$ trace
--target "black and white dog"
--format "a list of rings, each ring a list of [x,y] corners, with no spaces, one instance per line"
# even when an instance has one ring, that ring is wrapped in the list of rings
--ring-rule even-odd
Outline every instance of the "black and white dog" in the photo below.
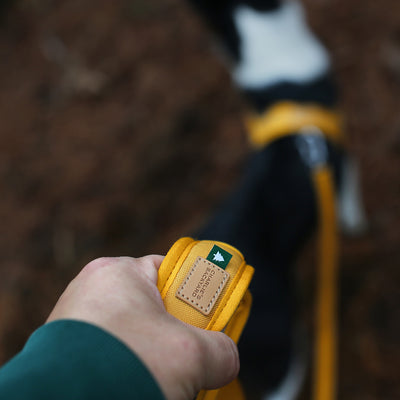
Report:
[[[260,378],[267,392],[265,399],[293,399],[298,391],[304,370],[297,362],[294,346],[294,300],[293,265],[300,248],[317,225],[317,202],[310,171],[310,164],[304,148],[308,146],[308,154],[314,153],[323,158],[332,169],[334,174],[341,224],[347,230],[356,231],[363,228],[365,220],[359,201],[356,172],[344,149],[325,137],[323,127],[316,122],[312,127],[300,125],[300,129],[319,129],[322,133],[322,146],[304,142],[296,132],[291,132],[256,151],[251,155],[242,179],[235,190],[224,202],[198,236],[202,239],[220,240],[232,244],[242,251],[246,259],[256,270],[251,289],[254,298],[252,312],[240,345],[243,374]],[[233,61],[230,67],[233,80],[249,101],[255,114],[266,115],[278,104],[289,102],[303,106],[314,105],[328,111],[337,108],[337,94],[331,71],[329,54],[307,25],[302,5],[295,1],[263,0],[191,0],[195,7],[201,11]]]

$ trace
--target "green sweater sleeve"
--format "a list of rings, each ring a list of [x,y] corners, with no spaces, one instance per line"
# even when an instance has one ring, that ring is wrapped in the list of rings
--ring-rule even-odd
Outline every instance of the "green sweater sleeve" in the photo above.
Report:
[[[15,400],[35,399],[46,400],[90,400],[148,399],[155,400],[164,400],[161,390],[145,366],[133,352],[120,341],[100,328],[87,323],[70,320],[58,320],[45,325],[36,330],[29,339],[22,351],[0,369],[0,399]]]

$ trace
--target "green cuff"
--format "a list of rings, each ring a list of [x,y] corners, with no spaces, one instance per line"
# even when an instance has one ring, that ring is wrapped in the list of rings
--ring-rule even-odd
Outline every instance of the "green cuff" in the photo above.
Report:
[[[42,326],[33,333],[27,342],[23,350],[0,369],[0,398],[11,400],[34,399],[81,400],[140,399],[165,400],[161,390],[148,370],[136,355],[123,343],[105,331],[93,325],[83,322],[72,320],[58,320]]]

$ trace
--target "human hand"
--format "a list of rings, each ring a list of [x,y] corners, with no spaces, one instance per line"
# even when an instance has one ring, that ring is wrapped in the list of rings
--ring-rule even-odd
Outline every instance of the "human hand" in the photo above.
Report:
[[[239,369],[239,359],[236,345],[223,333],[203,330],[184,323],[167,313],[157,288],[158,269],[164,257],[152,255],[140,258],[121,257],[117,258],[99,258],[87,264],[65,290],[48,318],[47,322],[59,319],[73,319],[85,321],[101,327],[121,340],[140,357],[152,373],[168,400],[192,400],[201,389],[215,389],[228,383],[236,377]]]

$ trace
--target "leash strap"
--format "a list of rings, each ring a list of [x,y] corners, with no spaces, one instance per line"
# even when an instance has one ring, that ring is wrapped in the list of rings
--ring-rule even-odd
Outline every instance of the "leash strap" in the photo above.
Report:
[[[315,400],[332,400],[336,399],[337,373],[337,310],[338,252],[338,239],[334,200],[335,196],[332,172],[326,165],[313,170],[313,180],[319,207],[319,261],[318,282],[316,298],[316,323],[314,361],[313,396]]]
[[[230,337],[237,343],[248,319],[252,300],[248,288],[254,272],[253,268],[246,264],[242,254],[235,248],[225,243],[213,241],[199,241],[186,237],[178,240],[168,252],[160,267],[158,275],[158,288],[167,311],[174,316],[184,322],[203,329],[217,331],[222,331]],[[245,399],[239,381],[235,381],[220,390],[202,391],[197,395],[197,400],[236,399]]]
[[[324,159],[314,165],[310,165],[314,191],[317,199],[319,223],[318,268],[316,304],[315,340],[314,349],[313,392],[313,400],[335,400],[337,393],[337,324],[337,295],[338,245],[333,172]],[[292,102],[282,102],[276,104],[260,115],[251,115],[246,119],[251,144],[255,148],[262,148],[281,138],[294,135],[306,137],[311,134],[321,138],[325,138],[336,145],[342,146],[346,143],[342,126],[343,122],[340,113],[325,108],[315,104],[300,104]]]
[[[254,271],[252,267],[246,264],[241,253],[231,246],[224,243],[212,241],[196,241],[190,238],[182,238],[175,243],[166,256],[159,270],[158,288],[167,310],[178,319],[195,326],[208,330],[223,331],[237,343],[247,321],[251,306],[251,295],[248,289]],[[337,311],[337,270],[338,248],[336,228],[334,186],[332,172],[327,164],[312,167],[312,177],[318,204],[319,220],[319,265],[316,322],[315,356],[313,384],[315,400],[335,400],[336,394]],[[246,121],[252,144],[255,148],[261,148],[283,137],[291,135],[306,135],[310,133],[309,127],[319,127],[319,133],[335,144],[343,145],[345,141],[340,114],[314,104],[302,105],[290,102],[283,102],[275,105],[262,115],[250,116]],[[238,380],[218,390],[201,391],[195,400],[244,400],[245,396]]]

